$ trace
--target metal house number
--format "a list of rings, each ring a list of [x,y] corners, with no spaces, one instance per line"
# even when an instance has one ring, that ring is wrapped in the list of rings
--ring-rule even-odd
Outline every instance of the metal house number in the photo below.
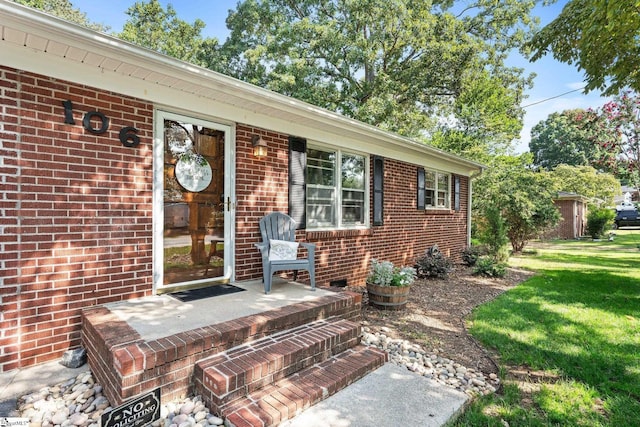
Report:
[[[104,133],[108,130],[110,121],[102,112],[96,111],[88,111],[83,118],[83,127],[89,132],[93,134],[100,134]],[[138,128],[127,126],[121,129],[119,133],[119,139],[123,146],[132,148],[139,145],[140,139],[137,134]],[[70,100],[62,101],[65,111],[65,118],[64,123],[69,124],[75,124],[75,120],[73,118],[73,106]],[[93,127],[91,122],[97,118],[100,127]]]

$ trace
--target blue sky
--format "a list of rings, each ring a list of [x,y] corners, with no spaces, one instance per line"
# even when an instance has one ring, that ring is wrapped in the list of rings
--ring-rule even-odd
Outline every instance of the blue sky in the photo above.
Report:
[[[526,113],[520,142],[515,146],[518,152],[527,152],[531,128],[552,113],[575,108],[599,107],[607,101],[595,92],[585,95],[579,90],[559,97],[557,96],[584,86],[584,75],[577,71],[576,67],[560,63],[549,56],[541,59],[534,63],[530,63],[518,55],[511,55],[510,64],[524,69],[537,75],[534,81],[534,87],[527,92],[528,97],[524,100],[523,105],[535,104],[525,109]],[[181,19],[192,22],[199,17],[207,24],[203,32],[205,36],[216,37],[222,42],[226,38],[227,32],[225,21],[230,9],[235,9],[238,0],[159,0],[164,7],[170,2]],[[72,0],[74,6],[85,12],[91,21],[99,22],[110,26],[112,31],[120,31],[127,17],[125,12],[136,0],[112,0],[107,3],[90,0]],[[549,6],[538,6],[534,13],[541,18],[541,25],[548,23],[558,15],[568,0],[559,0],[556,4]]]

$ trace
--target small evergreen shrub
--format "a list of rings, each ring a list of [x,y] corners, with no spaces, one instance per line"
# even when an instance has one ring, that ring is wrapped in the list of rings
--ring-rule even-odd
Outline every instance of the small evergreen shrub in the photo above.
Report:
[[[504,277],[506,274],[507,263],[497,262],[490,257],[480,257],[477,261],[475,265],[474,272],[475,275],[480,275],[490,277]]]
[[[608,229],[611,228],[614,219],[616,215],[613,210],[604,208],[590,208],[587,217],[587,233],[594,239],[599,239],[603,237]]]
[[[500,209],[495,206],[488,206],[484,212],[484,220],[479,235],[480,239],[486,248],[489,255],[499,262],[506,262],[509,258],[509,239],[507,235],[507,227],[506,222],[502,216]]]
[[[478,260],[482,253],[481,249],[477,246],[469,246],[463,250],[461,256],[464,264],[468,266],[474,266]]]
[[[442,278],[446,277],[451,270],[452,270],[453,264],[450,259],[444,256],[439,250],[437,245],[434,245],[423,254],[423,255],[416,259],[415,269],[419,278],[437,277]]]

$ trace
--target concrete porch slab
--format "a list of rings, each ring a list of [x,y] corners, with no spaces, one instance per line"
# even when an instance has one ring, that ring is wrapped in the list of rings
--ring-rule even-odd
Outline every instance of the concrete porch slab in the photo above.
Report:
[[[310,286],[274,278],[271,294],[265,295],[261,280],[232,283],[233,285],[245,289],[245,291],[187,302],[182,302],[168,294],[152,296],[104,305],[139,333],[143,340],[152,340],[205,326],[264,312],[296,303],[313,301],[335,293],[319,288],[312,292]]]

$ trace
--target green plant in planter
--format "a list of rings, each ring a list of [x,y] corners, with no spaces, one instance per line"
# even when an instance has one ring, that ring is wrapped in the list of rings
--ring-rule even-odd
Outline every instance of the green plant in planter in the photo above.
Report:
[[[398,287],[409,286],[416,280],[416,270],[411,267],[395,267],[391,261],[379,261],[375,259],[372,259],[371,266],[367,279],[367,283],[382,286],[394,286]]]

